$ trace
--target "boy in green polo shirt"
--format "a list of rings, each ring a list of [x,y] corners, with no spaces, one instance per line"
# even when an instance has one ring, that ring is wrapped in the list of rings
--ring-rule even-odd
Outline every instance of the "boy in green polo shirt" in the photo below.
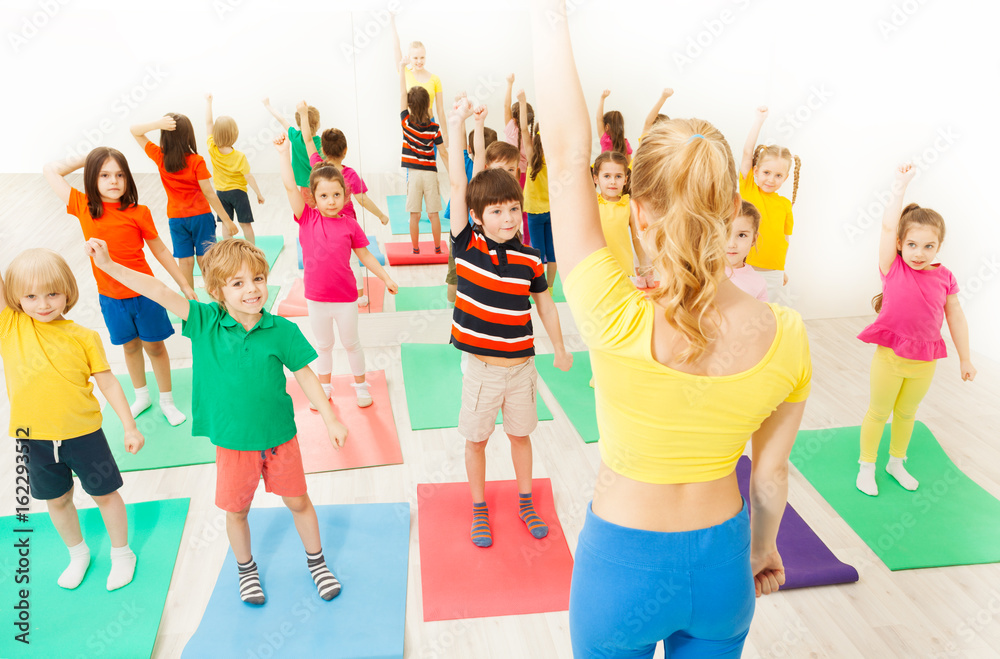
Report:
[[[247,515],[261,475],[267,491],[280,495],[291,512],[307,554],[307,564],[321,597],[328,601],[340,593],[341,585],[324,562],[316,513],[307,493],[291,399],[286,390],[285,366],[292,372],[302,390],[323,418],[335,448],[343,447],[348,431],[337,419],[314,372],[307,366],[318,355],[295,324],[285,319],[266,312],[268,265],[263,251],[244,240],[227,240],[215,244],[205,253],[204,274],[206,290],[217,301],[211,305],[189,300],[153,277],[128,269],[110,260],[105,242],[97,238],[87,241],[87,251],[98,268],[131,289],[159,303],[183,319],[183,334],[191,339],[193,358],[193,436],[208,436],[217,447],[217,482],[216,505],[227,512],[227,533],[239,567],[241,599],[252,604],[264,604],[265,597],[252,553]]]

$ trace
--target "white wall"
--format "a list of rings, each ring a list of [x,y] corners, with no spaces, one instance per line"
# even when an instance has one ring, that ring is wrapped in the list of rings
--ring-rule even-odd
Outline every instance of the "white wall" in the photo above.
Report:
[[[963,286],[975,350],[1000,360],[1000,347],[991,340],[1000,321],[1000,224],[989,197],[998,149],[994,119],[1000,99],[995,83],[1000,61],[994,30],[1000,11],[993,3],[848,0],[840,3],[805,3],[792,0],[717,0],[701,3],[611,3],[570,0],[575,51],[588,101],[594,106],[601,88],[613,90],[605,108],[622,110],[633,144],[652,101],[666,85],[676,90],[663,110],[672,116],[709,118],[723,131],[738,154],[757,104],[772,108],[761,139],[787,145],[804,160],[788,263],[792,304],[808,318],[871,314],[868,300],[880,289],[875,262],[881,192],[887,187],[895,164],[916,156],[922,169],[907,198],[941,211],[949,225],[941,257]],[[259,104],[265,94],[290,117],[300,97],[320,108],[324,126],[340,126],[350,139],[349,159],[368,178],[399,175],[398,91],[388,30],[383,27],[386,7],[400,5],[399,28],[404,43],[417,38],[427,44],[429,69],[443,77],[446,100],[462,89],[490,105],[489,126],[501,130],[504,76],[512,70],[532,100],[531,57],[523,11],[502,2],[479,3],[476,13],[460,2],[354,2],[352,12],[331,10],[329,3],[278,4],[259,0],[184,1],[155,6],[37,0],[6,3],[0,22],[0,63],[4,72],[6,143],[0,153],[0,172],[38,172],[44,162],[102,143],[123,149],[135,171],[153,171],[128,134],[128,126],[175,110],[189,115],[202,135],[203,93],[213,91],[217,113],[234,115],[241,128],[240,144],[257,172],[276,172],[277,161],[267,140],[280,129]]]

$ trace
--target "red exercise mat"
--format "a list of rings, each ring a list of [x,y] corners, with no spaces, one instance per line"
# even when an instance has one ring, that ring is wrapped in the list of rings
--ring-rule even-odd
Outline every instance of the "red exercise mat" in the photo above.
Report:
[[[308,315],[307,306],[304,296],[304,282],[301,277],[294,280],[290,293],[278,306],[277,315],[284,317],[304,317]],[[369,296],[369,305],[365,307],[359,307],[359,313],[378,313],[383,311],[383,307],[385,292],[385,283],[377,277],[364,277],[364,292]]]
[[[534,479],[533,496],[535,510],[549,526],[549,534],[544,539],[535,539],[518,516],[518,490],[515,480],[486,482],[485,498],[489,511],[494,544],[487,548],[476,547],[471,541],[472,503],[468,483],[418,484],[418,522],[424,621],[433,621],[568,610],[573,561],[553,504],[550,479]]]
[[[389,265],[394,265],[448,264],[448,246],[447,239],[442,239],[441,247],[443,252],[439,254],[434,252],[435,244],[431,241],[420,241],[420,254],[412,254],[412,242],[390,242],[385,245],[386,257]]]
[[[287,391],[293,400],[298,437],[305,473],[314,473],[361,467],[402,464],[403,460],[389,398],[384,371],[371,371],[365,374],[374,403],[365,409],[357,407],[352,375],[334,376],[332,398],[336,416],[350,431],[344,447],[338,451],[333,447],[323,421],[319,414],[309,409],[309,401],[294,379],[288,379]]]

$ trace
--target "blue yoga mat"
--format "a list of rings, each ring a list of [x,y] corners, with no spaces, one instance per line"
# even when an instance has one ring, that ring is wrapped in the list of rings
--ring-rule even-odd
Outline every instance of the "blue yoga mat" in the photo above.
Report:
[[[376,258],[381,266],[385,266],[385,257],[381,251],[376,238],[374,235],[367,235],[369,242],[368,249]],[[301,244],[298,239],[296,239],[298,262],[298,267],[300,270],[304,269],[303,258],[303,254]],[[357,261],[360,265],[360,260]]]
[[[410,514],[408,503],[316,506],[326,563],[344,586],[339,596],[328,602],[320,599],[306,565],[305,553],[287,508],[251,508],[249,519],[254,541],[253,551],[268,602],[259,607],[240,601],[236,560],[231,550],[228,554],[200,625],[183,652],[183,657],[317,657],[376,658],[403,657]]]
[[[406,209],[406,195],[389,195],[387,198],[387,207],[390,220],[391,233],[394,235],[409,235],[409,213]],[[418,229],[421,234],[427,234],[431,233],[431,225],[424,206],[419,223]]]

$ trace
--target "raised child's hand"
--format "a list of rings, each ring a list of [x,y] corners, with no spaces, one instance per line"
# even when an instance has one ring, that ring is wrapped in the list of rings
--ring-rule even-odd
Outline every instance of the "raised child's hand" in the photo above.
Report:
[[[85,250],[87,254],[99,268],[103,268],[112,262],[108,252],[107,244],[104,240],[97,238],[91,238],[85,242]]]
[[[672,88],[665,88],[662,93],[661,95],[664,99],[668,98],[673,95],[674,91]]]
[[[135,454],[144,447],[144,437],[137,428],[129,430],[126,430],[124,434],[124,445],[127,451],[132,454]]]
[[[515,73],[511,73],[506,76],[506,81],[508,85],[512,85],[515,79]]]
[[[488,113],[487,106],[485,104],[475,107],[472,112],[476,124],[484,124],[486,118]]]
[[[765,120],[768,115],[769,111],[767,106],[760,106],[757,108],[757,112],[762,116],[759,117],[763,120],[764,118]]]
[[[344,446],[348,433],[348,429],[340,422],[335,420],[326,424],[329,437],[334,448],[338,450]]]
[[[962,376],[963,381],[973,381],[977,373],[976,369],[974,367],[970,361],[962,360],[960,365]]]
[[[308,105],[306,101],[303,100],[296,104],[296,110],[304,122],[308,112]]]
[[[206,93],[205,97],[208,102],[212,102],[213,98],[213,96],[211,92],[207,93]]]
[[[264,104],[266,106],[270,105],[269,97],[266,96],[262,98],[262,104]]]
[[[290,146],[285,134],[281,134],[273,140],[276,150],[281,154],[286,154],[289,152]]]
[[[911,163],[906,163],[898,167],[896,173],[896,179],[905,185],[909,183],[914,177],[917,170]]]
[[[157,128],[161,130],[172,131],[176,129],[176,121],[172,117],[168,116],[163,116],[157,123]]]
[[[520,88],[517,92],[516,97],[519,103],[522,102],[526,102],[526,97],[525,90]]]
[[[468,117],[472,115],[472,109],[471,102],[464,96],[460,96],[455,102],[451,113],[448,118],[448,122],[450,126],[460,126]]]
[[[604,89],[601,94],[601,98],[602,100],[608,97],[611,93],[609,89]]]

